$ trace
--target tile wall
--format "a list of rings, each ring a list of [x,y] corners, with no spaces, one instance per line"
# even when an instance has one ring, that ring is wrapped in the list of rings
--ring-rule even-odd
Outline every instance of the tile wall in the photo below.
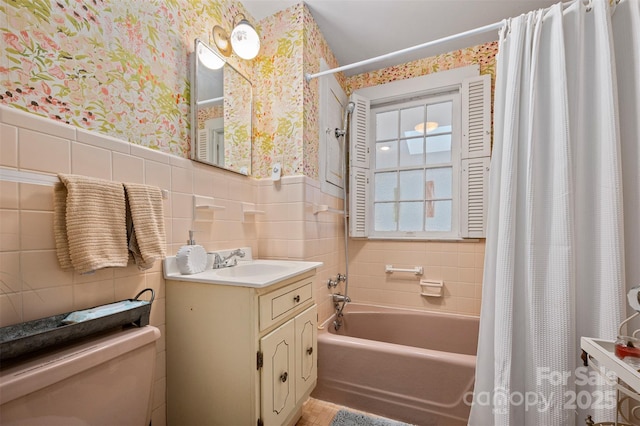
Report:
[[[284,177],[277,183],[256,180],[64,124],[0,105],[0,167],[48,174],[67,173],[79,174],[111,180],[144,183],[170,191],[164,207],[168,254],[173,254],[187,241],[189,229],[194,229],[196,241],[210,251],[250,245],[258,257],[323,261],[324,265],[317,271],[315,289],[321,319],[329,316],[332,309],[326,284],[327,278],[344,270],[343,251],[339,248],[343,237],[341,223],[334,214],[326,213],[313,214],[313,204],[322,204],[339,209],[341,201],[320,193],[318,182],[303,176]],[[61,270],[58,266],[53,235],[53,188],[49,186],[0,181],[0,326],[7,325],[129,298],[149,286],[156,291],[150,322],[164,333],[158,346],[158,361],[152,421],[154,425],[166,425],[166,357],[164,336],[165,324],[165,283],[159,261],[151,270],[141,272],[133,265],[120,269],[105,269],[88,276]],[[192,222],[192,198],[193,194],[214,197],[216,203],[227,208],[211,213],[210,221]],[[242,203],[252,203],[265,214],[242,214]]]
[[[350,240],[349,253],[350,257],[349,268],[349,294],[352,300],[359,302],[424,310],[445,312],[478,316],[480,312],[481,292],[485,245],[483,240],[476,242],[423,242]],[[444,284],[442,297],[431,297],[421,296],[420,279],[433,280],[442,280]],[[422,276],[404,272],[385,273],[385,265],[392,265],[396,268],[410,269],[422,265],[424,272]]]
[[[342,200],[322,193],[318,181],[306,176],[285,176],[278,182],[252,179],[87,130],[71,126],[0,105],[0,167],[38,172],[46,174],[73,173],[113,180],[145,183],[169,190],[170,194],[164,204],[168,254],[174,254],[186,241],[190,229],[195,230],[196,241],[210,251],[250,245],[258,257],[322,261],[324,265],[317,272],[314,291],[321,321],[329,317],[333,309],[326,281],[345,271],[344,250],[344,230],[341,216],[330,212],[313,213],[322,205],[337,210],[343,209]],[[155,288],[156,296],[150,322],[164,333],[165,317],[164,313],[165,295],[161,264],[148,271],[140,273],[134,265],[120,269],[101,270],[92,275],[80,275],[58,268],[52,229],[53,218],[52,187],[0,181],[0,326],[85,308],[131,297],[145,287]],[[349,294],[353,301],[475,315],[479,315],[484,245],[482,241],[468,243],[370,241],[350,240],[350,275]],[[158,366],[154,400],[153,425],[166,425],[166,357],[164,336],[158,346]],[[424,266],[424,278],[445,280],[444,298],[435,299],[420,296],[419,277],[409,274],[385,274],[385,263],[400,267]],[[226,209],[208,213],[212,220],[193,222],[192,198],[194,194],[212,197]],[[242,203],[251,203],[265,214],[242,214]],[[334,291],[345,292],[342,284]]]

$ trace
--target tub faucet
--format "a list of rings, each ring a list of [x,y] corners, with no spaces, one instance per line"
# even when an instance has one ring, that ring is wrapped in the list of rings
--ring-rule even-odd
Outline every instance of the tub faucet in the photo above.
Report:
[[[335,303],[346,302],[346,303],[351,302],[351,300],[347,295],[343,295],[339,293],[337,293],[332,295],[334,304]]]
[[[229,267],[237,265],[237,257],[244,258],[245,254],[244,250],[240,249],[236,249],[231,252],[225,257],[221,257],[218,253],[213,253],[214,256],[213,269],[218,269],[226,267]]]

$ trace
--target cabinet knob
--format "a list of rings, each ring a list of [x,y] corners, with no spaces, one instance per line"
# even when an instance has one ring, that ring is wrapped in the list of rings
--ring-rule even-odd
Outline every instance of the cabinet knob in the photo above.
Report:
[[[306,351],[307,354],[310,355],[313,353],[313,347],[309,347]]]
[[[301,302],[300,301],[300,297],[299,295],[295,295],[293,299],[295,303]]]
[[[286,382],[288,378],[288,374],[289,373],[286,372],[282,373],[280,377],[280,381],[284,383],[285,382]]]

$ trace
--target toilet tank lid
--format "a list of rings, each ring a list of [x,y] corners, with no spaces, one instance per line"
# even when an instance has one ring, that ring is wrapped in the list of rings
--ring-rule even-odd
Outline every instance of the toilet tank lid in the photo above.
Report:
[[[54,348],[41,354],[29,358],[23,362],[12,362],[0,369],[0,405],[28,394],[60,381],[141,347],[155,342],[160,336],[160,332],[156,327],[150,326],[115,331],[87,338],[66,346]]]

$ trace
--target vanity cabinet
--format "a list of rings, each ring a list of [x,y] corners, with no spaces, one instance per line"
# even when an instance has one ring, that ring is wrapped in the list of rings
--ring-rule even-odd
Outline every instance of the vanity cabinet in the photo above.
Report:
[[[313,277],[315,270],[263,288],[171,280],[167,280],[166,311],[168,424],[172,426],[185,425],[263,425],[268,426],[293,425],[300,418],[302,405],[315,386],[317,378],[317,309],[313,299]]]

